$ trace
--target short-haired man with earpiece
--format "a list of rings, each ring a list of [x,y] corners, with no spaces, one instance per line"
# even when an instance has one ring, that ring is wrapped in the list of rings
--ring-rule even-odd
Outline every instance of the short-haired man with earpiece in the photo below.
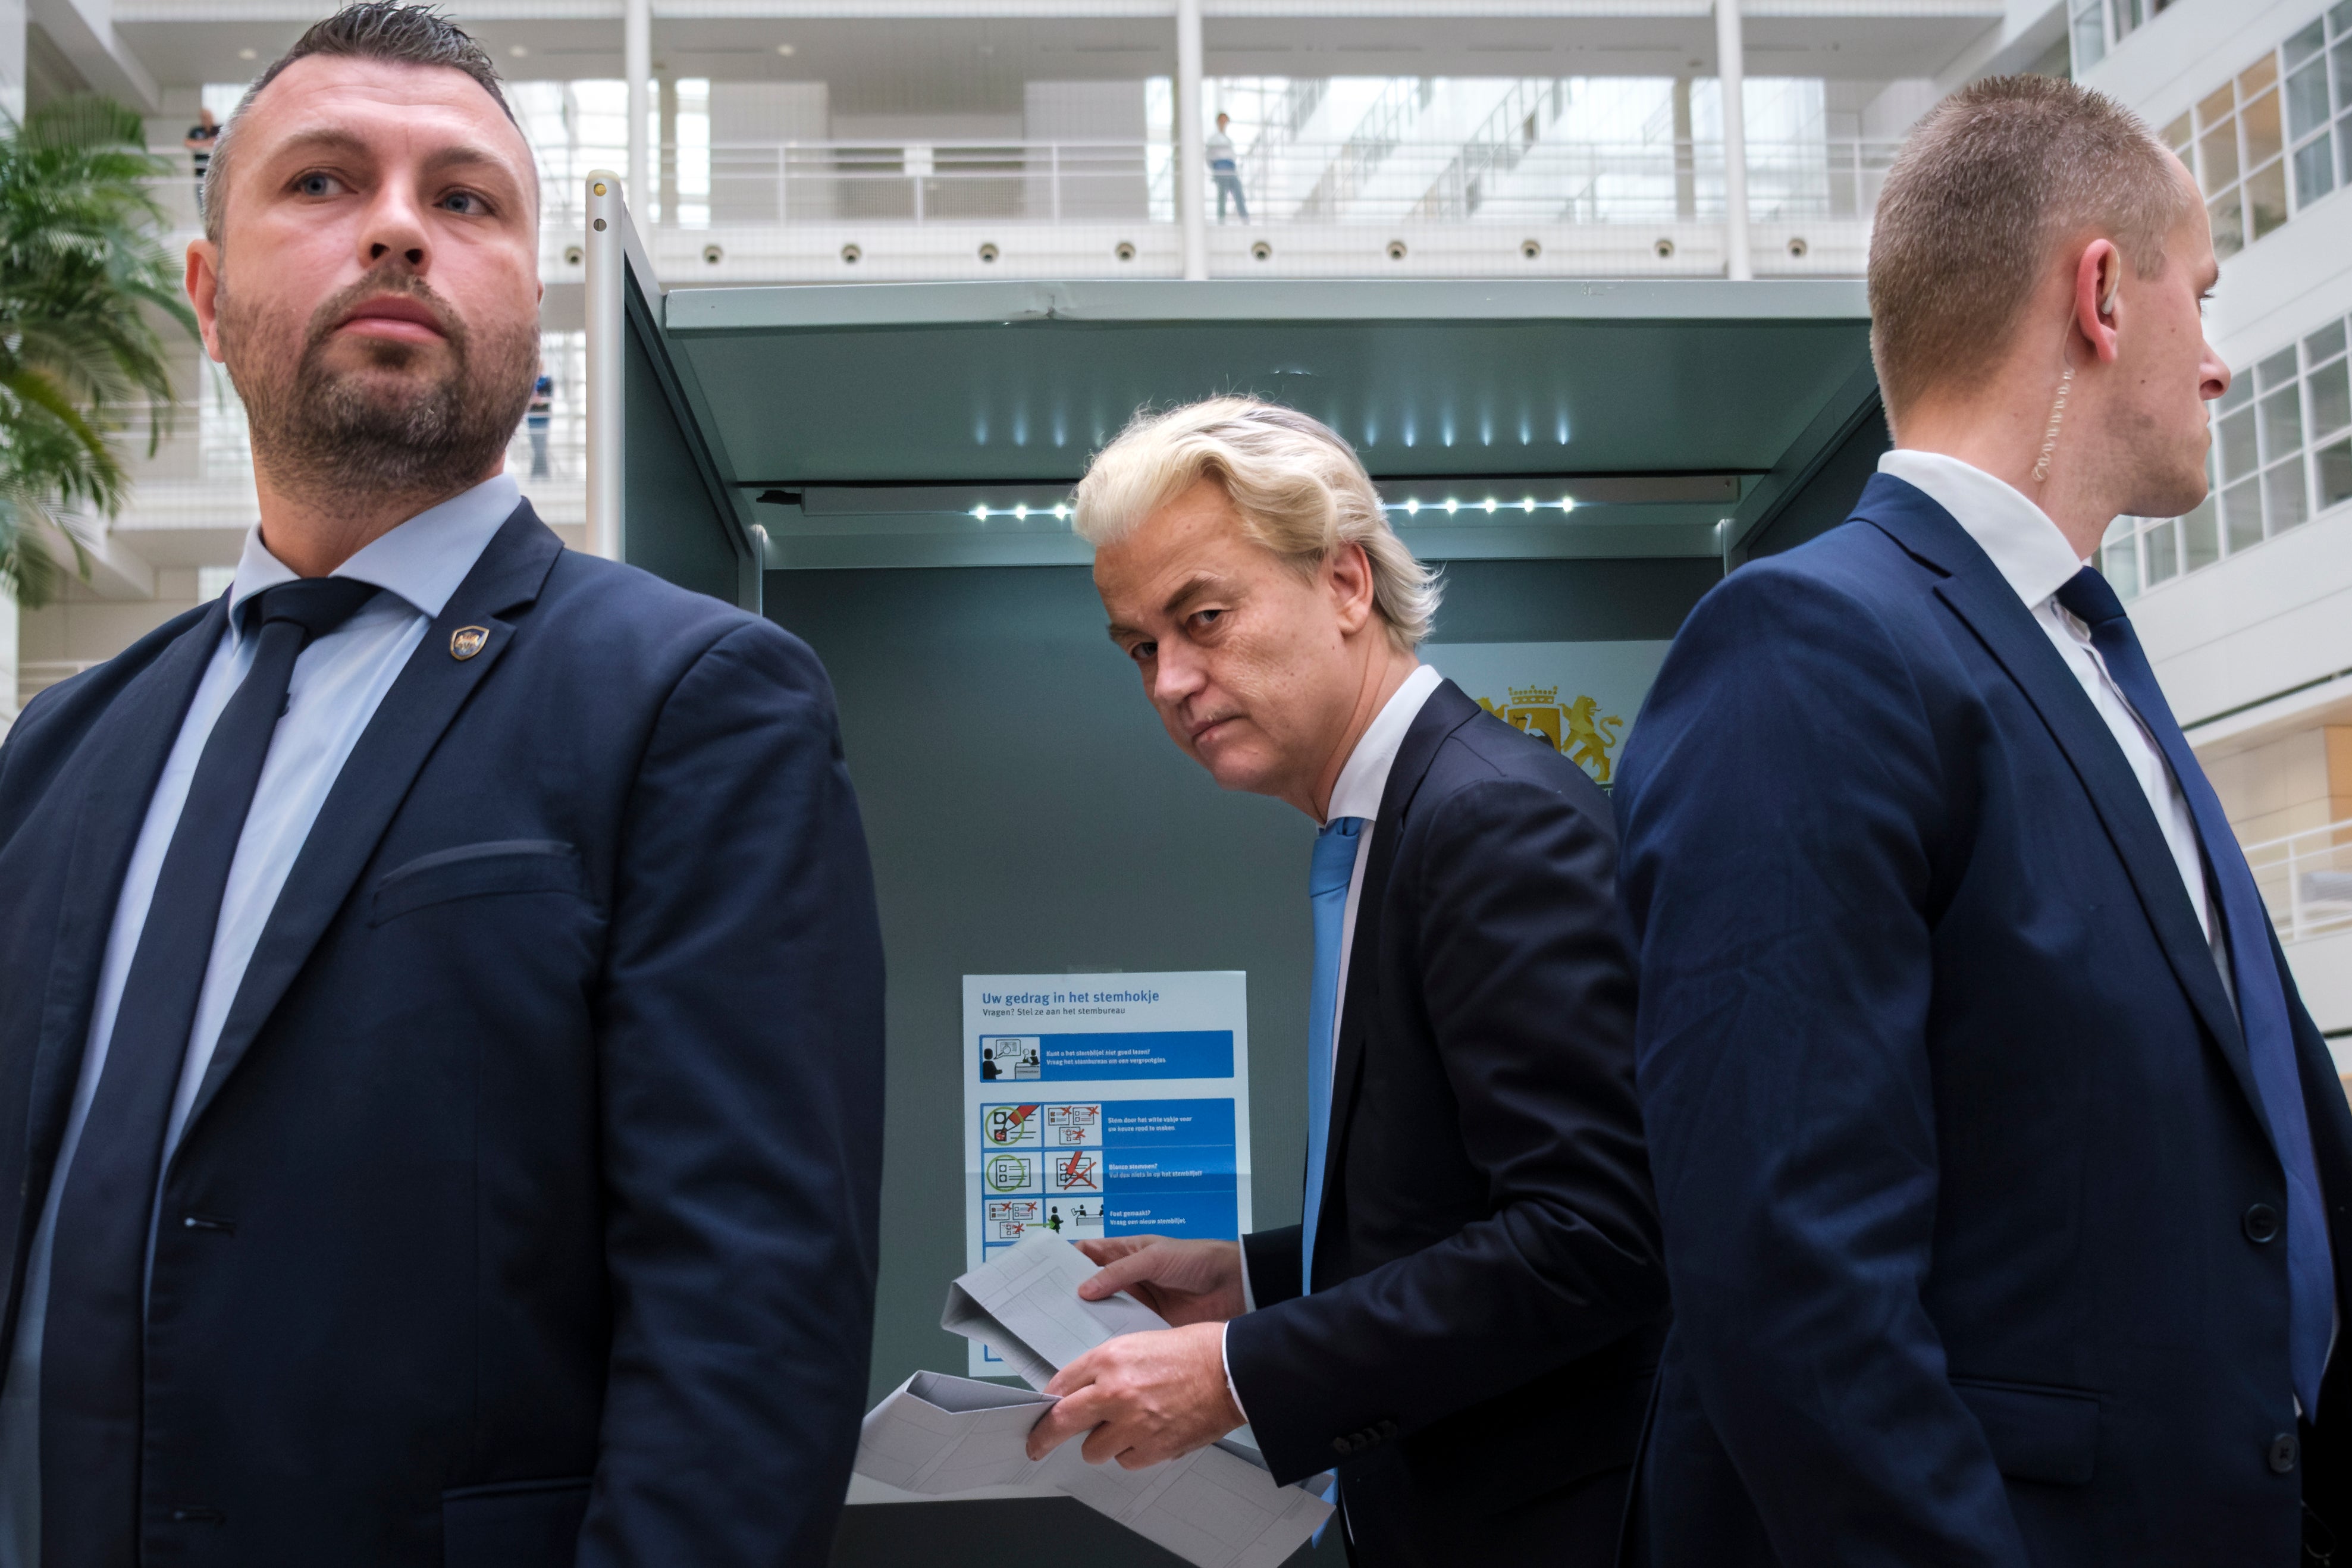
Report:
[[[1486,1563],[1601,1568],[1611,1563],[1663,1320],[1665,1296],[1632,1078],[1633,966],[1614,892],[1615,836],[1607,801],[1574,763],[1497,721],[1414,656],[1437,603],[1436,584],[1389,527],[1374,487],[1345,442],[1308,416],[1251,399],[1223,398],[1139,419],[1096,459],[1076,498],[1110,631],[1176,744],[1223,785],[1284,799],[1321,828],[1304,864],[1315,959],[1307,1033],[1309,1118],[1304,1224],[1227,1242],[1122,1237],[1080,1244],[1102,1268],[1082,1294],[1132,1290],[1177,1327],[1118,1338],[1064,1367],[1047,1391],[1064,1397],[1031,1434],[1033,1455],[1083,1434],[1087,1458],[1139,1468],[1199,1447],[1248,1421],[1276,1479],[1292,1483],[1335,1467],[1351,1555],[1359,1564]]]
[[[2026,77],[1981,81],[1946,100],[1911,135],[1877,207],[1869,268],[1874,354],[1895,444],[1843,529],[1736,573],[1696,609],[1649,699],[1620,773],[1627,902],[1641,942],[1640,1082],[1676,1303],[1633,1516],[1656,1568],[1855,1564],[2185,1564],[2284,1568],[2352,1545],[2352,1391],[2336,1340],[2352,1229],[2352,1112],[2277,945],[2252,875],[2113,589],[2088,563],[2115,515],[2184,513],[2206,494],[2207,410],[2230,378],[2203,339],[2200,303],[2219,278],[2204,206],[2187,172],[2126,110],[2068,81]]]

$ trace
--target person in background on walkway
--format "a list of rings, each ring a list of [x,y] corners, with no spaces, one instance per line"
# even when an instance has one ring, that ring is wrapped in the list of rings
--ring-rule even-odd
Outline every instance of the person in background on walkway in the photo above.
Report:
[[[201,216],[205,179],[214,147],[220,133],[220,126],[210,108],[201,108],[198,123],[191,127],[183,143],[192,153],[195,193]]]
[[[549,477],[549,433],[551,412],[552,378],[542,372],[536,379],[527,408],[526,420],[531,452],[530,478]]]
[[[228,591],[31,701],[0,749],[0,1263],[7,1270],[0,1423],[0,1568],[125,1568],[139,1562],[398,1568],[815,1568],[828,1560],[867,1394],[882,1138],[882,959],[871,872],[825,675],[806,646],[769,621],[562,544],[502,469],[539,367],[541,224],[533,159],[481,47],[429,7],[371,3],[319,22],[260,77],[220,136],[185,281],[209,353],[226,364],[247,410],[259,515]]]
[[[1343,439],[1303,413],[1230,396],[1138,419],[1094,460],[1077,492],[1076,531],[1092,543],[1109,632],[1174,743],[1223,787],[1277,797],[1320,826],[1302,859],[1313,943],[1306,1069],[1308,1115],[1303,1223],[1228,1241],[1130,1236],[1079,1243],[1102,1270],[1080,1292],[1096,1300],[1128,1289],[1177,1326],[1114,1339],[1064,1366],[1046,1391],[1062,1398],[1030,1434],[1033,1458],[1076,1437],[1087,1460],[1138,1468],[1202,1447],[1246,1421],[1276,1479],[1294,1483],[1337,1466],[1341,1521],[1357,1568],[1415,1568],[1474,1561],[1499,1568],[1610,1568],[1668,1302],[1632,1076],[1633,957],[1615,892],[1615,835],[1607,798],[1574,762],[1505,724],[1416,657],[1438,602],[1434,577],[1393,533],[1370,479]]]
[[[1230,115],[1222,111],[1216,116],[1215,130],[1207,141],[1206,153],[1218,196],[1218,223],[1225,223],[1228,198],[1241,221],[1247,223],[1249,219],[1234,143],[1229,133]]]
[[[2026,75],[1972,83],[1922,120],[1888,173],[1869,247],[1872,347],[1894,441],[1843,527],[1734,572],[1694,609],[1645,703],[1619,773],[1627,901],[1641,943],[1640,1079],[1675,1306],[1633,1514],[1654,1568],[2155,1564],[2294,1568],[2352,1551],[2352,1383],[2337,1326],[2352,1240],[2352,1110],[2275,939],[2257,883],[2115,590],[2090,563],[2116,515],[2179,516],[2208,495],[2209,409],[2231,382],[2200,320],[2219,275],[2205,204],[2187,170],[2127,109],[2065,79]]]

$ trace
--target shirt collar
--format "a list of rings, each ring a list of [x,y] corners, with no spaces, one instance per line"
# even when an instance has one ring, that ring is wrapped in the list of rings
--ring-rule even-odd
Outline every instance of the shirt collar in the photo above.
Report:
[[[373,584],[430,619],[439,615],[499,528],[521,500],[517,480],[502,472],[411,518],[369,543],[330,574]],[[297,574],[267,549],[257,526],[249,531],[229,595],[230,624],[236,629],[243,603],[259,591],[297,579]]]
[[[1389,776],[1404,737],[1427,700],[1444,679],[1441,674],[1428,664],[1418,665],[1368,726],[1336,782],[1327,815],[1327,822],[1348,816],[1375,819]]]
[[[1882,456],[1878,470],[1913,485],[1946,510],[1984,552],[2029,608],[2039,608],[2085,565],[2049,516],[2015,488],[1960,459],[1940,453],[1897,449]]]

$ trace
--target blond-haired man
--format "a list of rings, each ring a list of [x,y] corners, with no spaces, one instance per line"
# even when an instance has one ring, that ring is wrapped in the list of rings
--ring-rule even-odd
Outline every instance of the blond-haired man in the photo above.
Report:
[[[2344,1539],[2350,1388],[2329,1365],[2352,1186],[2352,1114],[2279,952],[2245,862],[2112,590],[2088,563],[2114,515],[2180,513],[2205,493],[2206,410],[2229,380],[2203,340],[2199,304],[2219,276],[2203,205],[2185,170],[2127,110],[2070,82],[2025,77],[1974,84],[1923,121],[1888,177],[1869,260],[1874,352],[1895,443],[1843,529],[1734,574],[1694,612],[1652,693],[1621,773],[1628,903],[1642,941],[1641,1084],[1677,1304],[1634,1513],[1654,1563],[2290,1565]]]
[[[1223,786],[1282,798],[1320,825],[1307,879],[1316,951],[1307,1032],[1309,1128],[1304,1224],[1228,1243],[1131,1237],[1083,1244],[1103,1268],[1086,1293],[1133,1289],[1178,1327],[1117,1340],[1066,1367],[1048,1390],[1065,1397],[1032,1434],[1034,1454],[1084,1433],[1087,1458],[1139,1467],[1208,1443],[1248,1420],[1276,1478],[1292,1482],[1337,1466],[1352,1555],[1369,1565],[1455,1562],[1473,1538],[1481,1563],[1583,1565],[1610,1563],[1664,1307],[1654,1208],[1632,1088],[1632,963],[1614,896],[1614,834],[1606,800],[1574,763],[1496,721],[1414,656],[1437,603],[1435,583],[1391,531],[1371,483],[1347,444],[1310,417],[1258,401],[1226,397],[1139,420],[1097,458],[1078,493],[1078,530],[1097,546],[1096,579],[1118,647],[1132,659],[1171,740]]]

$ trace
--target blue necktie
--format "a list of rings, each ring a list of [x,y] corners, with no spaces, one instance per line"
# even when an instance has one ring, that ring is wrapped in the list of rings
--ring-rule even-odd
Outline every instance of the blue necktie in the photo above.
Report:
[[[1302,1246],[1301,1295],[1310,1293],[1320,1197],[1324,1183],[1331,1108],[1335,1026],[1339,1002],[1338,984],[1346,900],[1356,858],[1363,817],[1339,817],[1323,827],[1314,847],[1310,873],[1314,951],[1307,1040],[1308,1062],[1308,1137]]]
[[[2284,987],[2273,954],[2268,914],[2246,861],[2217,797],[2172,715],[2117,596],[2099,573],[2086,566],[2058,592],[2058,603],[2085,624],[2110,675],[2162,752],[2189,806],[2217,892],[2252,1074],[2286,1177],[2291,1374],[2305,1419],[2316,1421],[2318,1394],[2333,1330],[2334,1279],[2330,1247]]]
[[[100,1078],[68,1172],[54,1235],[39,1394],[43,1568],[132,1568],[139,1559],[145,1268],[165,1133],[209,961],[228,875],[301,648],[347,620],[378,590],[356,579],[325,578],[291,582],[256,594],[243,609],[257,640],[252,664],[208,734],[163,863],[121,995]]]

